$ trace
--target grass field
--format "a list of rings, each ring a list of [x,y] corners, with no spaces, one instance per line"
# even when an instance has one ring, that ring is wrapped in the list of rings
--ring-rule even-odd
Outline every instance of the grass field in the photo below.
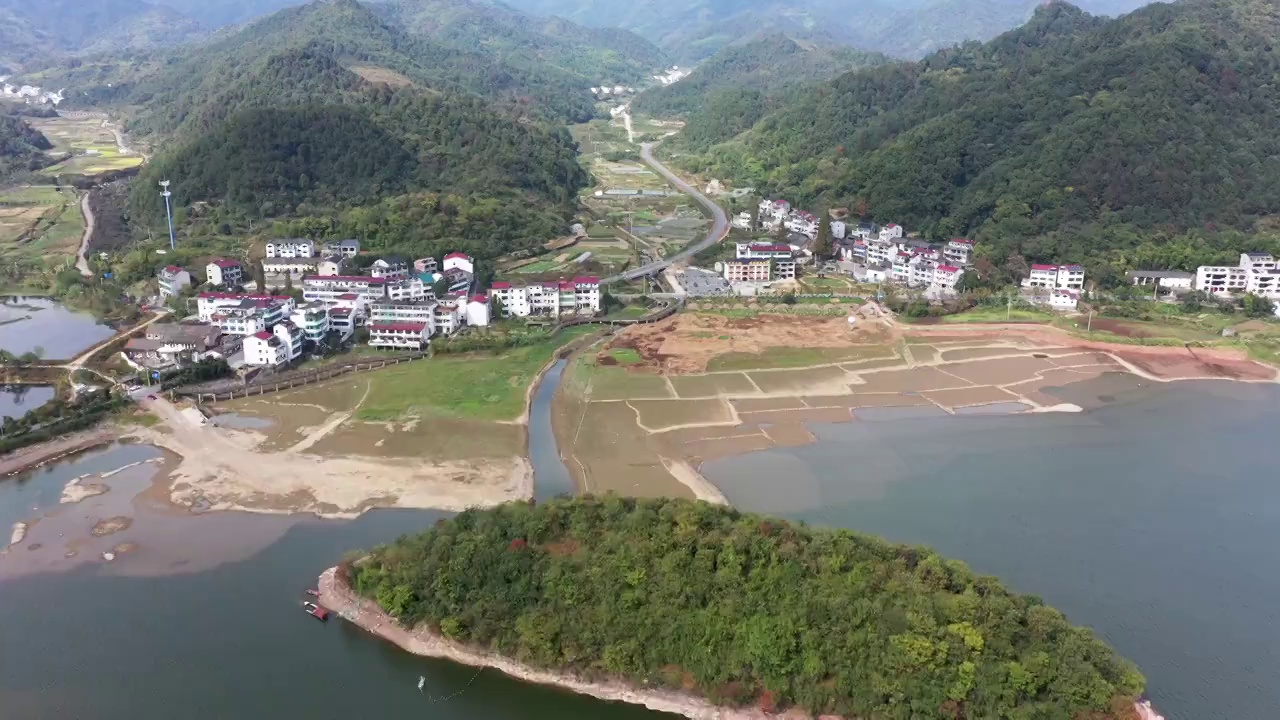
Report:
[[[84,220],[80,210],[78,195],[69,190],[62,191],[49,187],[24,187],[0,191],[0,257],[7,261],[49,264],[55,264],[76,253],[84,231]]]
[[[631,365],[641,363],[642,359],[637,350],[630,348],[614,348],[608,351],[608,356],[621,365]]]
[[[441,416],[494,421],[510,421],[524,413],[526,393],[537,374],[554,356],[558,349],[576,338],[594,331],[590,328],[573,328],[534,345],[503,351],[499,354],[449,355],[437,356],[424,361],[409,363],[365,375],[371,382],[369,393],[357,414],[358,419],[366,421],[390,421],[412,416]]]
[[[942,323],[952,324],[961,323],[989,323],[1016,322],[1049,323],[1056,317],[1051,313],[1043,311],[1022,309],[1009,309],[1001,307],[978,307],[961,313],[945,316],[940,319]]]

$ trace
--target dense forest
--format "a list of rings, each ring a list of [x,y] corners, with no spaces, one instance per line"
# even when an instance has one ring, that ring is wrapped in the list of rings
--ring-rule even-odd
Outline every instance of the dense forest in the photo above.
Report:
[[[0,64],[7,62],[17,65],[43,57],[60,54],[134,49],[172,45],[199,37],[206,31],[199,23],[169,8],[137,0],[0,0]]]
[[[1128,719],[1144,678],[1087,630],[1071,626],[1059,612],[921,547],[899,546],[848,531],[820,530],[698,502],[672,499],[638,500],[610,496],[515,504],[465,512],[420,535],[403,537],[349,566],[353,585],[408,627],[423,624],[445,636],[538,666],[699,693],[723,705],[755,705],[769,711],[796,706],[812,714],[903,720],[925,718]]]
[[[33,128],[19,116],[0,113],[0,181],[18,172],[38,170],[52,163],[52,159],[45,151],[52,149],[53,145],[41,132]]]
[[[1266,0],[1191,0],[1173,5],[1153,5],[1114,21],[1096,18],[1058,1],[1039,9],[1031,23],[984,45],[972,44],[937,53],[917,63],[899,63],[846,74],[771,114],[736,139],[689,160],[689,166],[779,193],[804,206],[851,206],[878,220],[899,222],[928,237],[977,236],[986,255],[1000,259],[1019,253],[1035,259],[1117,263],[1115,253],[1134,250],[1154,234],[1217,233],[1229,228],[1247,232],[1280,209],[1280,125],[1276,112],[1280,56],[1272,47],[1280,22]]]
[[[684,148],[702,149],[731,138],[750,127],[771,111],[786,106],[792,97],[803,92],[811,84],[830,79],[850,70],[888,62],[884,56],[822,42],[775,34],[725,48],[701,64],[686,78],[675,84],[654,87],[640,94],[632,103],[634,112],[660,117],[683,117],[687,125],[676,141]]]

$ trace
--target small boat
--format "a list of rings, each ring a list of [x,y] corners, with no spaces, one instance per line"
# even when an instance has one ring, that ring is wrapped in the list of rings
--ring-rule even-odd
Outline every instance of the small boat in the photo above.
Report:
[[[312,602],[304,602],[303,605],[305,611],[312,616],[321,621],[327,620],[329,611]]]
[[[305,591],[307,595],[318,598],[321,595],[317,589],[308,589]]]

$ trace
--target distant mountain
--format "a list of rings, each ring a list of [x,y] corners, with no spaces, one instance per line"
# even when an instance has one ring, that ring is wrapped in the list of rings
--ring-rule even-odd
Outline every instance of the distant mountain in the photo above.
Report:
[[[51,158],[44,152],[53,148],[49,140],[40,132],[30,127],[22,118],[12,115],[0,114],[0,181],[17,172],[29,170],[37,170],[51,164]]]
[[[587,28],[563,19],[532,17],[490,0],[392,0],[384,5],[373,6],[393,25],[453,47],[492,53],[503,58],[506,62],[545,66],[582,77],[587,86],[605,83],[635,83],[650,76],[669,62],[667,54],[652,43],[626,30]]]
[[[0,62],[18,65],[35,57],[85,53],[109,50],[128,50],[175,45],[201,36],[206,30],[200,23],[172,9],[138,0],[0,0]]]
[[[644,2],[618,2],[614,0],[507,0],[514,6],[537,14],[560,15],[585,25],[628,28],[654,41],[686,63],[701,60],[734,41],[763,31],[787,33],[820,33],[855,47],[904,58],[916,58],[935,50],[968,40],[987,40],[1028,20],[1040,0],[651,0]],[[1121,14],[1146,4],[1146,0],[1082,0],[1084,8],[1107,14]]]
[[[1156,4],[1114,21],[1093,17],[1058,1],[1040,8],[1029,24],[987,43],[942,51],[915,63],[899,63],[845,74],[775,111],[738,137],[688,162],[692,168],[760,187],[811,208],[847,204],[881,221],[896,221],[934,238],[973,233],[995,258],[1017,252],[1045,260],[1091,260],[1099,267],[1150,238],[1195,229],[1252,228],[1257,220],[1280,213],[1280,53],[1274,44],[1280,21],[1271,0],[1187,0],[1174,5]],[[1185,264],[1188,256],[1163,260],[1171,268]]]
[[[271,14],[284,8],[303,4],[306,0],[149,0],[154,4],[172,8],[210,28],[219,28],[242,23]]]

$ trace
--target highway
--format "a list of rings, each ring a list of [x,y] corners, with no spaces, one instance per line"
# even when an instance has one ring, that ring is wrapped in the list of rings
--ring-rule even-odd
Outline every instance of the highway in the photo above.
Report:
[[[722,240],[729,233],[729,221],[723,209],[699,191],[678,177],[665,166],[654,158],[652,154],[653,143],[642,143],[640,152],[642,159],[676,188],[691,197],[712,214],[713,221],[706,237],[675,254],[660,261],[647,264],[601,280],[602,285],[628,281],[649,275],[660,273],[673,263],[690,257]]]

